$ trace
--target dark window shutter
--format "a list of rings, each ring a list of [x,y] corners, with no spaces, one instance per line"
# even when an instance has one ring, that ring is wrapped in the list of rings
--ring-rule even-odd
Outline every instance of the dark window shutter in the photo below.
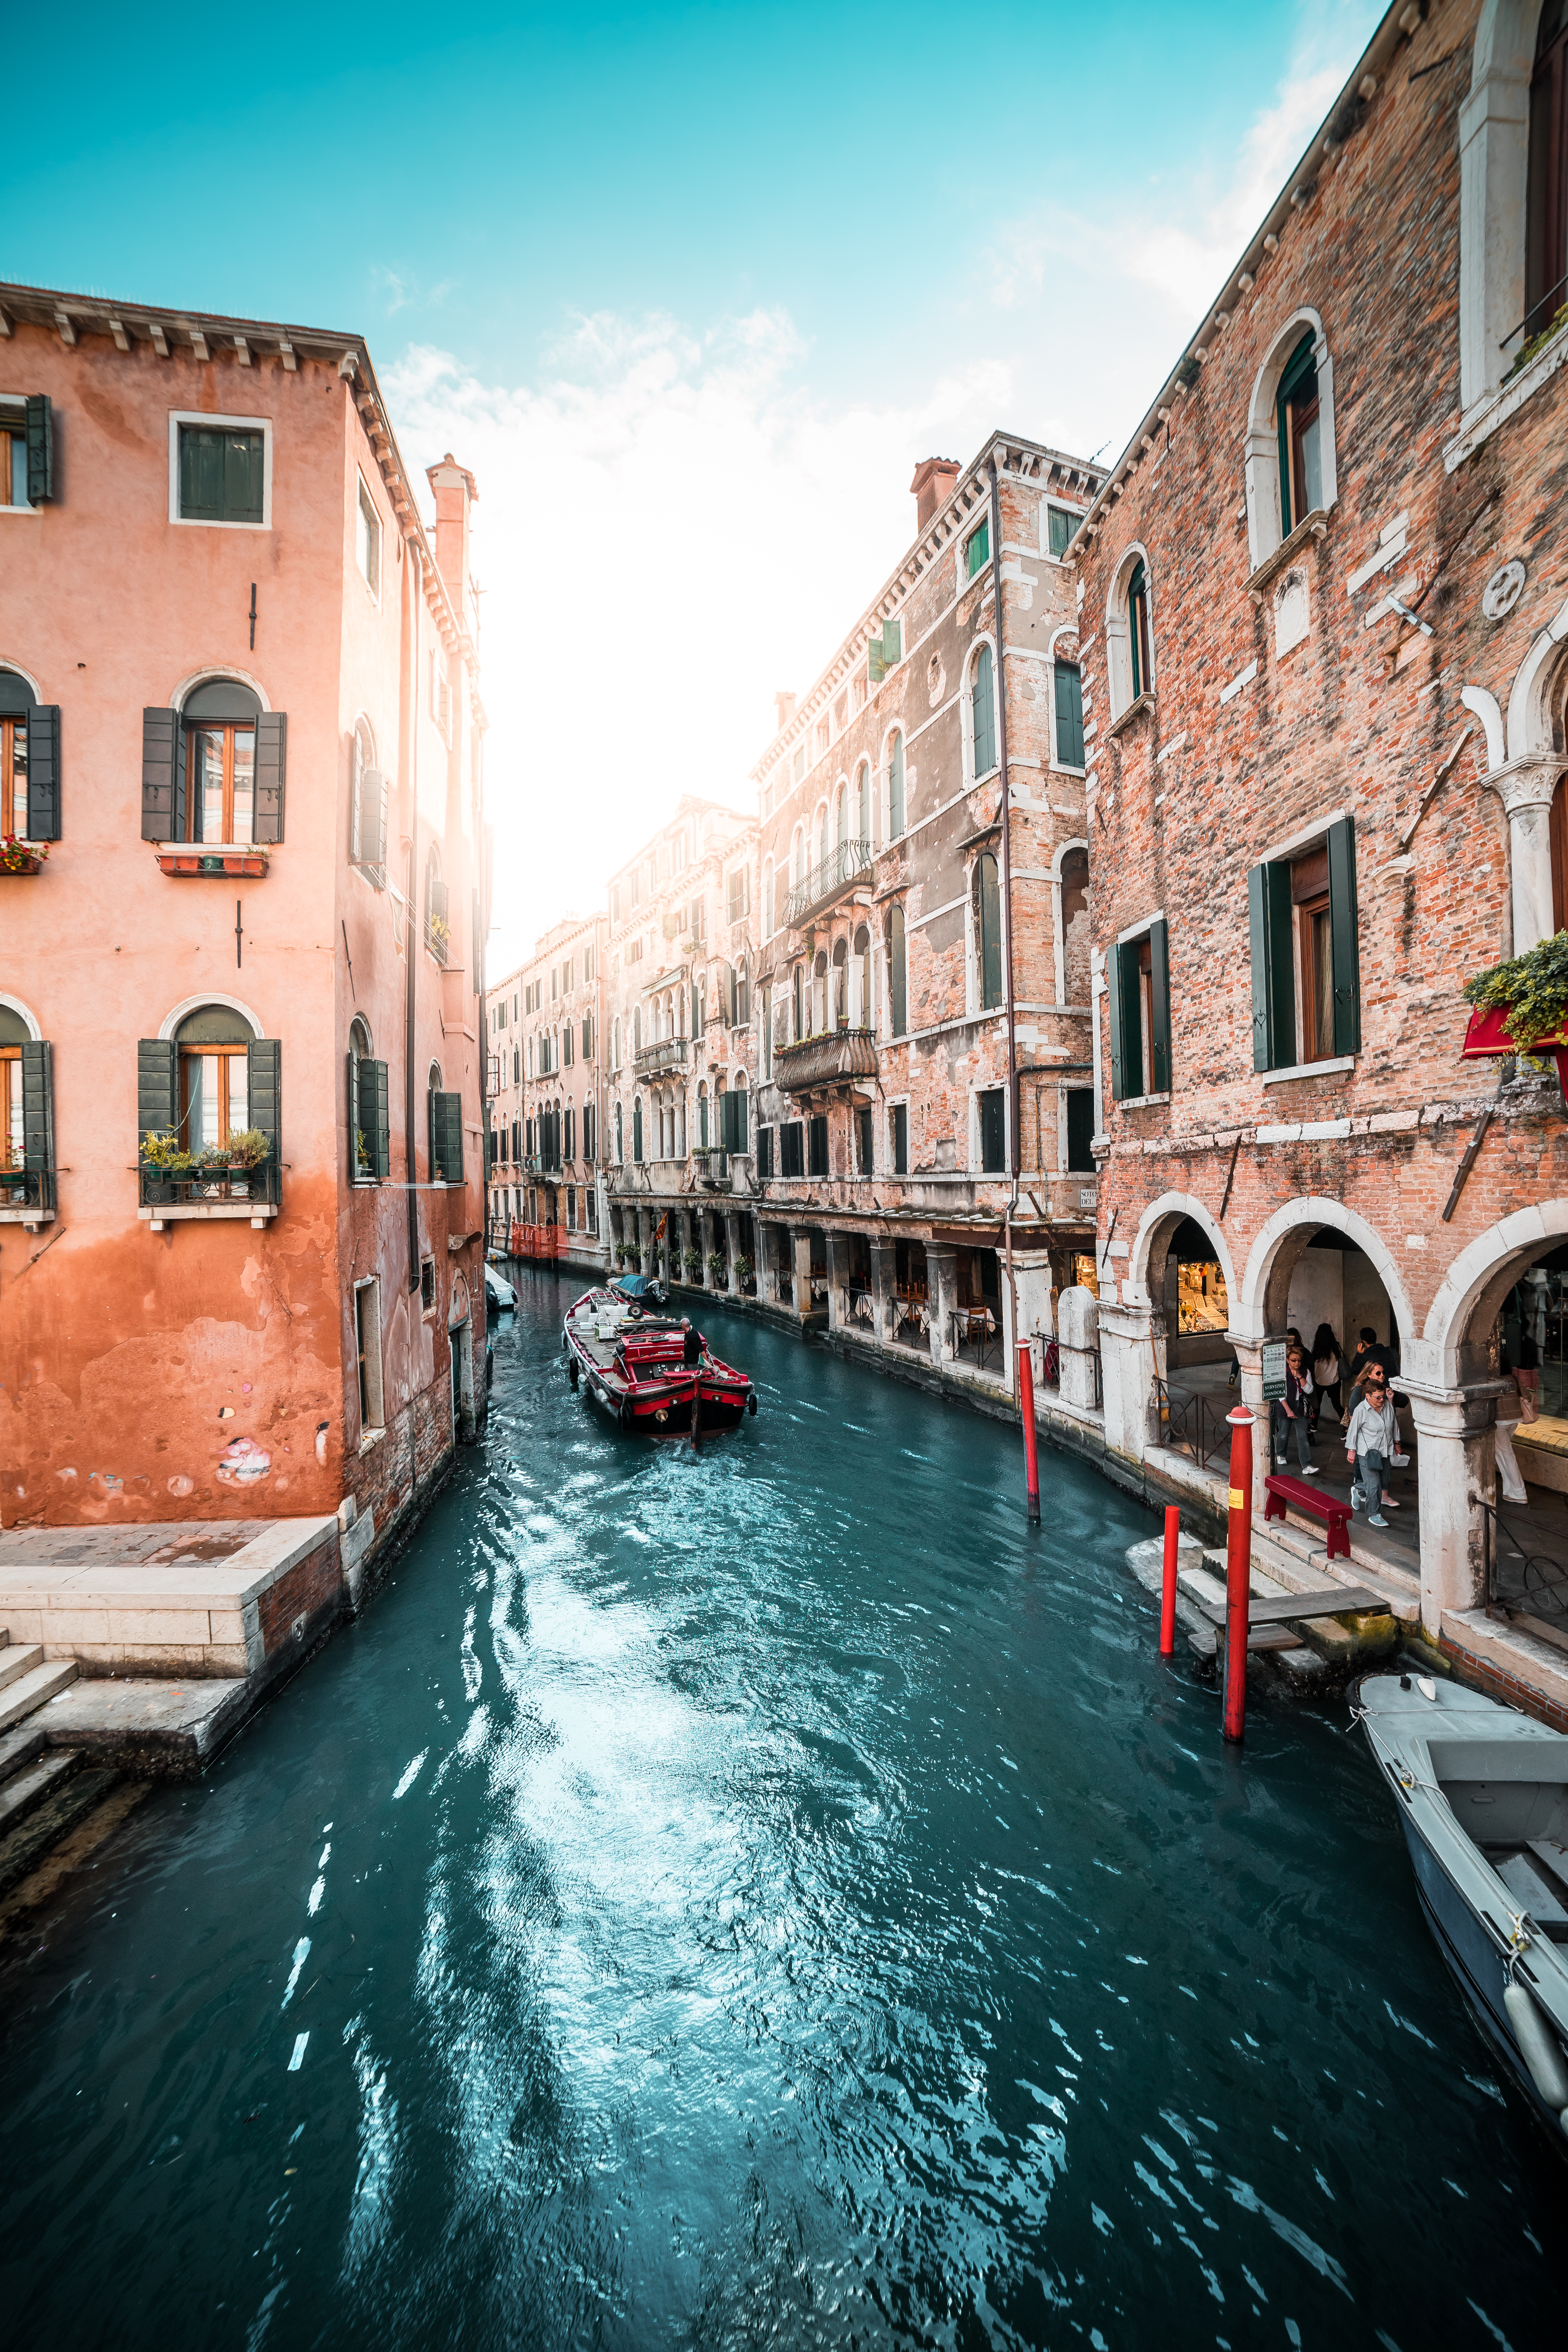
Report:
[[[57,841],[61,838],[60,744],[60,710],[58,706],[35,705],[28,710],[26,723],[27,761],[27,838],[38,841]]]
[[[357,1139],[359,1132],[366,1132],[363,1117],[362,1084],[357,1076],[356,1057],[351,1048],[346,1054],[346,1093],[348,1125],[348,1174],[351,1184],[358,1179],[360,1171]]]
[[[279,844],[284,840],[284,814],[287,714],[279,710],[260,713],[257,720],[255,809],[255,839],[258,844]]]
[[[151,841],[166,842],[183,838],[184,813],[184,732],[180,714],[165,705],[143,709],[142,838]]]
[[[1152,923],[1149,935],[1151,960],[1151,1059],[1153,1092],[1168,1092],[1171,1087],[1172,1051],[1168,955],[1168,929],[1163,918]]]
[[[26,398],[26,481],[28,503],[34,506],[51,501],[55,496],[55,478],[51,400],[46,395],[32,395]]]
[[[384,1181],[390,1175],[389,1073],[386,1061],[367,1060],[361,1063],[360,1092],[361,1123],[367,1138],[373,1171],[377,1179]]]
[[[1085,765],[1084,755],[1081,673],[1078,665],[1058,661],[1055,666],[1055,699],[1058,763],[1079,769]]]
[[[890,911],[889,919],[889,950],[891,1034],[895,1036],[904,1035],[907,1026],[907,982],[905,922],[901,906],[896,904]]]
[[[280,1159],[280,1045],[279,1039],[253,1039],[247,1047],[248,1109],[251,1127],[264,1133],[271,1143],[274,1164]]]
[[[1277,863],[1255,866],[1248,874],[1248,903],[1252,986],[1255,1070],[1261,1072],[1295,1065],[1296,1051],[1290,877],[1288,864]]]
[[[1111,1062],[1111,1090],[1114,1100],[1122,1100],[1128,1093],[1123,1040],[1121,949],[1113,943],[1108,953],[1106,963],[1107,992],[1107,1025],[1109,1030]]]
[[[459,1092],[432,1089],[430,1095],[431,1181],[459,1184],[463,1181],[463,1151],[462,1097]]]
[[[1359,937],[1353,818],[1347,816],[1331,827],[1328,836],[1331,938],[1333,996],[1333,1049],[1336,1055],[1355,1055],[1361,1050],[1359,985]]]
[[[1094,1129],[1095,1096],[1090,1088],[1070,1088],[1067,1092],[1068,1172],[1093,1172],[1095,1162],[1090,1146]]]
[[[1003,1003],[1002,953],[998,877],[995,858],[986,852],[977,860],[975,894],[979,934],[981,1003],[984,1009],[994,1009]]]
[[[979,1100],[981,1139],[982,1172],[1000,1173],[1005,1167],[1005,1094],[1001,1089],[988,1089],[981,1094]]]
[[[144,1039],[138,1042],[138,1136],[174,1131],[176,1120],[177,1073],[177,1047],[174,1040]]]
[[[52,1180],[55,1164],[52,1090],[52,1045],[47,1042],[25,1040],[20,1047],[24,1130],[24,1166],[26,1172]],[[47,1185],[43,1206],[52,1206],[52,1181]]]

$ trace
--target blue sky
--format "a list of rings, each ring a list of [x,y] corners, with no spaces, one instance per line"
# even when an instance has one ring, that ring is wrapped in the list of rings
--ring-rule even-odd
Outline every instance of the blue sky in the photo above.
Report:
[[[767,742],[773,688],[807,684],[912,535],[911,465],[934,450],[965,458],[999,425],[1085,453],[1117,447],[1332,98],[1382,12],[1360,0],[1158,7],[1107,5],[850,13],[817,7],[468,9],[342,11],[281,6],[246,21],[181,6],[147,18],[91,6],[69,17],[69,77],[11,110],[0,167],[0,278],[353,330],[368,336],[412,467],[450,447],[477,468],[491,788],[506,867],[496,952],[508,959],[564,903],[591,904],[604,876],[688,789],[746,804],[746,772]],[[580,823],[585,765],[607,820],[585,845]]]

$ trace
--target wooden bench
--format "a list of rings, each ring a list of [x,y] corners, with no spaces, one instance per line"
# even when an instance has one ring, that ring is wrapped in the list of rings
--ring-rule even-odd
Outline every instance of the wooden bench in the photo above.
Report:
[[[1324,1521],[1327,1530],[1327,1558],[1352,1556],[1348,1531],[1352,1507],[1300,1478],[1275,1474],[1266,1476],[1265,1520],[1284,1519],[1290,1507]]]

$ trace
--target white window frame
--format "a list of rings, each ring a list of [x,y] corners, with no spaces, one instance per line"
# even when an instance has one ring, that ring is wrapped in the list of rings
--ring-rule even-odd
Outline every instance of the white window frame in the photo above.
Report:
[[[0,393],[0,412],[4,413],[7,431],[11,430],[13,417],[22,428],[24,442],[24,484],[26,477],[25,436],[26,419],[26,395]],[[0,507],[0,515],[39,515],[43,508],[35,506],[25,496],[19,503],[8,503]]]
[[[1063,641],[1069,641],[1077,647],[1082,643],[1076,624],[1066,624],[1053,633],[1047,648],[1046,658],[1048,681],[1047,719],[1048,771],[1080,781],[1086,777],[1089,761],[1089,746],[1087,738],[1089,706],[1085,691],[1083,665],[1080,652],[1074,651],[1069,666],[1079,668],[1080,679],[1080,698],[1083,702],[1086,733],[1084,766],[1077,767],[1062,762],[1057,755],[1057,718],[1055,698],[1055,670],[1058,661],[1068,658],[1058,651]]]
[[[1244,473],[1250,567],[1255,572],[1284,542],[1279,454],[1278,394],[1287,364],[1307,329],[1313,332],[1319,402],[1319,431],[1323,513],[1332,509],[1338,498],[1331,355],[1319,312],[1304,306],[1292,313],[1273,337],[1267,356],[1255,380],[1244,446]],[[1153,632],[1152,602],[1151,598],[1151,643]],[[1307,519],[1296,517],[1292,531]]]
[[[269,531],[272,528],[274,463],[273,423],[269,418],[221,413],[171,411],[169,415],[169,523],[181,528],[226,529],[247,531]],[[179,508],[179,428],[185,425],[206,428],[220,427],[261,432],[264,437],[263,517],[258,523],[183,517]]]
[[[385,535],[385,525],[374,493],[362,469],[356,467],[358,488],[355,508],[355,566],[375,607],[380,608],[383,562]],[[375,533],[374,552],[374,580],[359,562],[359,525],[368,508],[368,520],[374,523]]]
[[[998,703],[1001,688],[998,657],[994,638],[989,631],[977,632],[966,654],[960,703],[963,768],[967,789],[1000,773],[1000,731]],[[997,752],[996,762],[982,775],[976,775],[973,698],[981,646],[991,648],[993,669],[993,729]],[[906,820],[908,814],[908,766],[906,751]]]
[[[1074,505],[1065,499],[1048,496],[1041,498],[1039,509],[1039,543],[1041,558],[1063,569],[1071,562],[1070,555],[1056,556],[1050,551],[1049,513],[1054,508],[1073,517],[1080,527],[1087,509]]]
[[[361,1414],[359,1450],[363,1454],[384,1436],[386,1429],[380,1277],[371,1276],[356,1281],[353,1286],[352,1311],[353,1316],[356,1376],[356,1402],[358,1398],[358,1370],[362,1358],[366,1367],[365,1406]],[[360,1348],[360,1295],[372,1294],[369,1304],[374,1313],[374,1354]],[[378,1409],[380,1418],[366,1422],[364,1412],[372,1408]]]
[[[1155,603],[1152,565],[1146,547],[1137,541],[1125,550],[1117,564],[1107,602],[1105,620],[1107,688],[1111,723],[1124,715],[1133,705],[1128,590],[1139,562],[1143,564],[1149,618],[1149,675],[1137,699],[1152,698],[1156,690],[1158,666],[1155,652]]]

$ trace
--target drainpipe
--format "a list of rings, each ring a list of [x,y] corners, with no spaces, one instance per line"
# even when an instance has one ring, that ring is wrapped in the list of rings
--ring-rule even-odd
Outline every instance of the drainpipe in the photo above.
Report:
[[[1009,1375],[1014,1395],[1018,1393],[1017,1347],[1021,1338],[1010,1226],[1018,1203],[1021,1162],[1019,1153],[1019,1095],[1016,1046],[1013,953],[1013,910],[1010,853],[1010,781],[1008,772],[999,466],[994,449],[990,459],[992,562],[995,638],[995,674],[1002,848],[1002,900],[1005,912],[1005,999],[1007,1043],[1007,1105],[1011,1193],[1004,1219],[1006,1279],[1010,1289],[1012,1344]]]

